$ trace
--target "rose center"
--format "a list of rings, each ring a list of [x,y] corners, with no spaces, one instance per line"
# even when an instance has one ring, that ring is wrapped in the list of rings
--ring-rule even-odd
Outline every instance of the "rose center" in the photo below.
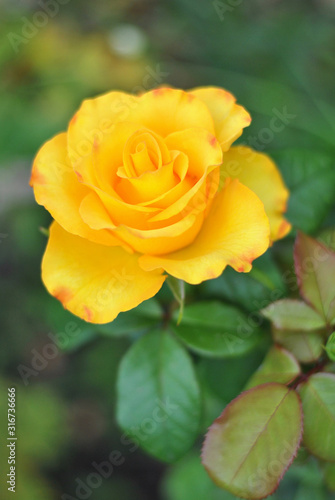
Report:
[[[159,169],[170,160],[170,155],[168,150],[162,139],[151,131],[145,130],[139,130],[130,137],[126,143],[123,152],[123,166],[119,168],[117,173],[119,177],[125,178],[126,177],[131,178],[138,177],[147,172],[153,172]]]

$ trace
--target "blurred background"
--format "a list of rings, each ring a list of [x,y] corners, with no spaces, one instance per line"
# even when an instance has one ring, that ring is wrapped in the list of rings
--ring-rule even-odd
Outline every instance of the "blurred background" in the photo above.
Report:
[[[32,159],[44,141],[63,130],[83,99],[113,89],[138,93],[165,83],[185,89],[202,85],[218,85],[230,90],[253,115],[253,124],[244,134],[243,141],[257,149],[269,152],[292,148],[333,152],[335,145],[335,101],[334,86],[335,64],[335,0],[160,0],[97,0],[93,2],[76,0],[0,0],[0,48],[1,88],[0,111],[0,269],[1,273],[0,408],[1,429],[6,429],[7,387],[14,385],[17,390],[18,432],[18,453],[17,500],[45,500],[91,498],[99,500],[228,500],[234,498],[213,486],[199,464],[200,440],[189,455],[173,466],[161,464],[122,441],[115,419],[115,378],[119,361],[131,341],[127,338],[111,338],[73,317],[48,295],[40,280],[40,264],[47,238],[38,228],[49,226],[50,216],[36,204],[28,184]],[[199,376],[204,376],[205,395],[208,399],[208,415],[204,417],[203,431],[229,400],[238,394],[251,372],[259,363],[263,353],[255,353],[246,360],[199,362]],[[307,468],[292,469],[275,499],[313,500],[333,498],[328,493],[315,489],[322,479],[311,462]],[[105,461],[113,450],[118,450],[124,458],[122,465],[116,466],[110,477],[97,486],[88,476],[95,471],[93,464]],[[1,440],[1,472],[7,471],[7,451]],[[229,370],[235,370],[227,390],[220,381]],[[65,349],[61,349],[62,333],[75,332]],[[286,126],[275,130],[272,126],[274,115]],[[12,498],[5,486],[1,498]],[[284,243],[276,248],[279,253],[287,248]],[[329,211],[334,203],[334,194],[329,200]],[[325,218],[334,221],[332,210]]]

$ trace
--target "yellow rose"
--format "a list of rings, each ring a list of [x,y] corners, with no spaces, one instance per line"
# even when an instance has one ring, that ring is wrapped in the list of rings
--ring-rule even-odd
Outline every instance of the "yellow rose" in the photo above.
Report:
[[[219,88],[200,88],[186,92],[169,88],[161,88],[136,96],[114,91],[84,102],[71,121],[67,131],[56,136],[40,149],[34,162],[31,180],[37,202],[45,207],[55,220],[51,226],[49,239],[42,265],[42,278],[48,291],[73,313],[89,322],[98,323],[110,322],[122,311],[129,310],[158,292],[168,274],[192,284],[218,277],[228,264],[241,273],[250,271],[252,261],[264,253],[273,240],[283,237],[291,228],[282,215],[285,210],[288,192],[275,165],[267,156],[242,146],[229,149],[251,120],[246,110],[238,105],[231,94]]]

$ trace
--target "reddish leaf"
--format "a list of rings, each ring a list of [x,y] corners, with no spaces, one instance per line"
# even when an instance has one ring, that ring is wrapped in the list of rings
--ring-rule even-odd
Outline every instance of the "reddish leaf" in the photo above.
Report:
[[[253,500],[262,499],[273,493],[278,486],[281,479],[296,455],[302,436],[302,413],[300,400],[296,392],[283,385],[275,383],[269,383],[254,388],[243,393],[226,407],[221,416],[214,421],[207,434],[203,448],[203,463],[207,471],[216,484],[237,496]]]
[[[310,305],[324,317],[328,324],[334,322],[335,318],[335,252],[328,248],[322,243],[302,233],[299,233],[295,244],[294,258],[295,256],[295,268],[301,295]]]

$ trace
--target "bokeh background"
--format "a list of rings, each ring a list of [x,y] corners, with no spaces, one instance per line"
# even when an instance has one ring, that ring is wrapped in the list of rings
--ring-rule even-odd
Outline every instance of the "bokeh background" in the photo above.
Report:
[[[121,433],[115,422],[115,379],[119,361],[131,342],[129,337],[113,337],[74,318],[46,293],[40,279],[40,262],[46,242],[42,229],[49,226],[50,216],[35,204],[28,184],[32,159],[43,142],[65,128],[82,99],[113,89],[141,92],[165,83],[185,89],[201,85],[217,85],[229,89],[253,115],[253,125],[245,132],[244,141],[258,149],[274,153],[287,148],[311,149],[334,154],[335,142],[335,0],[161,0],[94,0],[0,0],[0,269],[1,273],[0,408],[1,436],[6,434],[7,386],[17,387],[18,468],[16,500],[47,500],[75,498],[79,478],[85,483],[93,470],[92,463],[105,461],[112,450],[119,450],[126,459],[112,475],[85,497],[100,500],[228,500],[234,498],[212,485],[199,465],[200,442],[178,465],[166,466],[120,442]],[[231,361],[199,362],[199,376],[204,378],[205,396],[208,400],[208,415],[204,416],[203,429],[240,390],[264,353],[257,352],[246,359]],[[293,467],[275,499],[326,500],[334,497],[319,486],[323,478],[312,461],[307,467]],[[327,190],[327,211],[320,216],[324,225],[334,224],[334,191]],[[276,246],[277,257],[289,264],[292,239]],[[287,122],[280,132],[271,130],[271,119],[280,112]],[[62,350],[55,340],[68,330],[77,332]],[[1,437],[1,474],[7,473],[5,440]],[[1,476],[1,499],[12,498]],[[308,199],[304,199],[306,209],[303,219],[308,225]],[[322,182],[316,194],[323,201]],[[318,183],[317,172],[310,181]],[[163,289],[161,300],[169,293]]]

